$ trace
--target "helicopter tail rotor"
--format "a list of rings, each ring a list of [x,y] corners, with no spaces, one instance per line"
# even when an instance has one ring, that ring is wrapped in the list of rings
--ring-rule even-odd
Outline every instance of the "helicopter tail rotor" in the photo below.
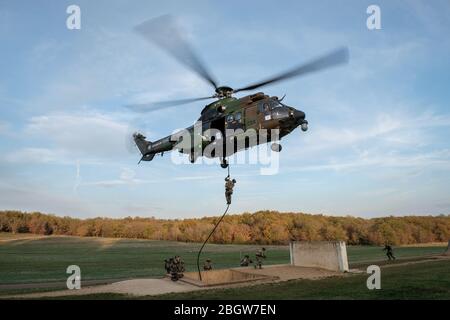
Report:
[[[133,133],[133,138],[135,143],[142,155],[142,157],[140,161],[150,161],[154,159],[155,154],[152,150],[152,143],[149,141],[145,140],[146,138],[145,136],[137,132]]]

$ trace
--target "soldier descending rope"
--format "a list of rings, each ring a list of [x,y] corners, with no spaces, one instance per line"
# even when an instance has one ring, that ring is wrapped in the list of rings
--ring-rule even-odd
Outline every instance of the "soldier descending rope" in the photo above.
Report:
[[[231,180],[229,174],[225,179],[225,195],[227,203],[227,205],[230,205],[231,203],[231,197],[233,193],[233,189],[236,183],[236,180],[234,179]]]
[[[206,244],[217,228],[220,223],[223,219],[227,213],[231,204],[231,197],[236,181],[235,179],[230,180],[230,167],[231,166],[227,165],[228,170],[228,174],[226,178],[225,179],[225,194],[227,202],[227,206],[223,214],[219,220],[215,225],[213,229],[203,243],[197,255],[197,268],[200,281],[202,281],[202,276],[200,268],[200,256],[203,249]],[[204,265],[204,271],[208,270],[212,270],[212,266],[211,261],[207,260]],[[205,269],[206,266],[207,269]]]

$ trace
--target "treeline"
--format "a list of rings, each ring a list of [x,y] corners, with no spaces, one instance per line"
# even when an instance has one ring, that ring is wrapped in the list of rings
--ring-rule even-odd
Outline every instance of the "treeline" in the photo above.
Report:
[[[252,214],[248,213],[227,216],[223,221],[210,241],[217,243],[287,244],[290,240],[345,240],[348,244],[357,245],[381,245],[385,243],[396,245],[448,241],[450,237],[450,216],[418,216],[390,217],[366,219],[354,217],[340,217],[294,213],[281,213],[273,211],[261,211]],[[88,237],[102,237],[181,241],[188,242],[198,242],[203,241],[212,229],[218,218],[214,217],[197,219],[167,220],[152,218],[127,217],[123,219],[97,218],[83,220],[69,217],[60,217],[52,215],[39,213],[26,213],[15,211],[0,211],[0,232],[29,233],[45,235],[66,235]]]

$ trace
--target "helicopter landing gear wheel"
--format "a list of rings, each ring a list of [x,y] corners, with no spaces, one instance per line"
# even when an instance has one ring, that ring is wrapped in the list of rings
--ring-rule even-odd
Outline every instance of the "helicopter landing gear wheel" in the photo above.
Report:
[[[271,150],[275,152],[281,152],[282,148],[282,146],[281,145],[277,143],[273,143],[271,146]]]
[[[228,168],[229,165],[226,159],[222,159],[221,164],[221,168],[225,169]]]
[[[195,163],[196,159],[196,157],[194,153],[192,151],[189,156],[189,160],[192,164]]]
[[[305,121],[301,124],[301,129],[304,133],[305,132],[308,130],[308,123],[309,122]]]

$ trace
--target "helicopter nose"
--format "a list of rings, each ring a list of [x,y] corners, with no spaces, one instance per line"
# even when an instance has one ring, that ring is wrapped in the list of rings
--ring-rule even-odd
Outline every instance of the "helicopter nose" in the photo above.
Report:
[[[294,110],[294,115],[293,113],[294,118],[298,121],[296,122],[303,122],[305,118],[305,113],[301,111],[297,110]]]

